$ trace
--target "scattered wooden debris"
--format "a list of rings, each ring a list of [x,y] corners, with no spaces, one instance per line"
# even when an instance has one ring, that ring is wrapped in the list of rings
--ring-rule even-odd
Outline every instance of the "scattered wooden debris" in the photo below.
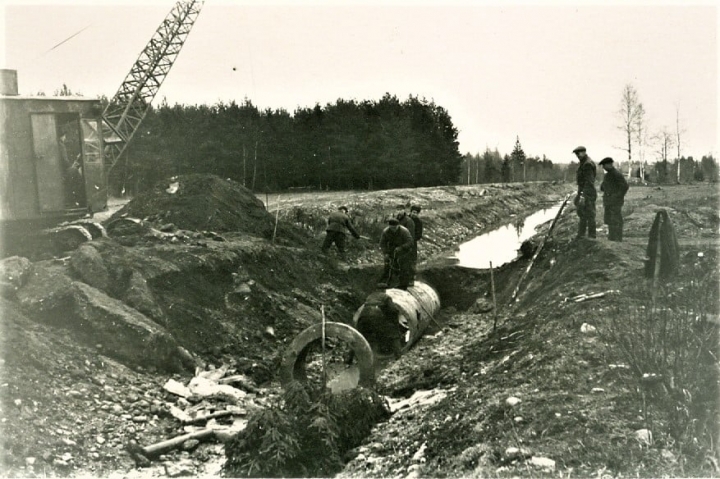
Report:
[[[565,298],[563,302],[571,302],[578,303],[593,299],[596,299],[604,297],[609,294],[617,293],[621,292],[618,290],[610,290],[602,292],[582,294],[572,297]]]
[[[259,390],[250,378],[240,374],[224,375],[230,371],[227,366],[205,370],[196,367],[195,375],[186,385],[171,378],[163,386],[163,390],[187,400],[183,402],[187,406],[184,410],[180,406],[183,400],[169,408],[169,413],[182,424],[185,434],[148,446],[137,448],[135,452],[136,462],[144,464],[147,459],[184,446],[189,441],[203,441],[214,437],[218,440],[225,441],[237,434],[245,428],[247,420],[235,416],[247,416],[247,409],[242,407],[248,393],[229,384],[238,384],[248,391],[256,394]],[[213,404],[212,399],[219,399],[222,404]],[[224,424],[219,424],[216,419],[225,419]]]
[[[154,457],[179,447],[186,441],[193,439],[200,441],[208,438],[214,435],[214,430],[210,428],[202,429],[202,430],[182,435],[141,448],[142,453],[146,458]]]

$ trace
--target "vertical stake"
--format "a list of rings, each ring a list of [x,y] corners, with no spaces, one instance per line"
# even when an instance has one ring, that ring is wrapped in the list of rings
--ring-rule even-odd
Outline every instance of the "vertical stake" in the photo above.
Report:
[[[276,213],[275,224],[272,239],[272,243],[274,243],[276,235],[277,228],[279,216],[279,204],[276,211]]]
[[[495,331],[497,322],[497,308],[495,291],[494,276],[492,261],[489,262],[490,267],[491,283],[491,288],[493,305],[494,317],[493,327],[493,331]]]
[[[326,326],[326,322],[324,309],[324,305],[321,305],[322,329],[321,339],[322,351],[322,369],[323,383],[325,384],[327,381],[325,359],[325,346]]]
[[[658,227],[656,241],[657,241],[656,248],[655,262],[654,269],[652,291],[652,307],[654,312],[656,308],[656,303],[657,293],[661,263],[661,252],[662,254],[661,240],[662,236],[661,231],[663,224],[663,218],[661,214],[658,217]]]

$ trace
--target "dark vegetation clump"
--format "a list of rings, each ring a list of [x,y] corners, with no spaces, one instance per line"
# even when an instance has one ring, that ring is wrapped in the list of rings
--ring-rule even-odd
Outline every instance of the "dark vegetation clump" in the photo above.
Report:
[[[245,430],[225,445],[226,462],[223,471],[226,476],[239,477],[327,477],[340,471],[343,466],[343,455],[352,448],[359,446],[375,424],[388,418],[390,414],[385,400],[371,389],[359,388],[334,394],[323,387],[313,386],[308,383],[293,382],[283,396],[269,407],[252,415]]]
[[[138,195],[120,210],[114,214],[111,220],[126,216],[147,220],[159,224],[171,224],[183,230],[200,231],[229,232],[237,231],[265,238],[271,238],[274,230],[274,218],[266,209],[263,203],[247,188],[236,182],[205,174],[191,174],[169,178],[159,182],[150,190]]]
[[[622,358],[629,368],[624,378],[631,390],[636,392],[637,404],[642,413],[645,428],[663,433],[656,436],[655,447],[674,446],[680,454],[679,461],[681,475],[707,474],[705,458],[720,450],[718,443],[720,436],[720,364],[718,360],[720,349],[720,272],[716,269],[717,259],[713,251],[700,258],[686,254],[677,278],[660,284],[654,294],[647,285],[638,285],[630,294],[643,299],[637,302],[642,306],[629,309],[619,308],[610,315],[611,321],[603,333],[613,356]]]

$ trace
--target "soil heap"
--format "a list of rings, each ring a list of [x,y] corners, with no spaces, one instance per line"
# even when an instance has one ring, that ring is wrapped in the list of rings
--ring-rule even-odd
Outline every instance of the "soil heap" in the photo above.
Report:
[[[205,174],[192,174],[173,177],[158,183],[153,189],[136,197],[110,218],[109,222],[124,217],[133,217],[155,222],[174,225],[183,230],[225,232],[235,231],[266,238],[272,237],[274,220],[260,200],[248,189],[236,182]]]

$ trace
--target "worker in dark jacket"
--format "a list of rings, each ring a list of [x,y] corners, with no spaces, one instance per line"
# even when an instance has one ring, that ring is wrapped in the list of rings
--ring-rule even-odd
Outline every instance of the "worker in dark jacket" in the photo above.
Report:
[[[614,166],[612,158],[606,157],[598,163],[605,171],[604,179],[601,184],[600,188],[603,193],[604,219],[604,223],[608,225],[608,240],[615,241],[621,242],[623,234],[623,226],[622,207],[624,203],[624,198],[629,188],[628,183],[623,174],[618,171]]]
[[[415,222],[412,217],[406,213],[406,206],[403,204],[398,206],[398,212],[396,217],[399,221],[399,224],[408,230],[413,240],[413,246],[410,255],[410,265],[409,280],[412,284],[415,275],[417,258],[417,246],[415,238],[416,237]]]
[[[400,289],[405,289],[413,283],[412,266],[412,251],[414,243],[411,233],[404,227],[399,224],[399,220],[392,216],[388,221],[388,225],[383,231],[380,238],[380,245],[384,260],[384,270],[378,287],[396,287]]]
[[[415,242],[414,247],[414,252],[413,263],[414,267],[413,271],[415,271],[415,267],[417,262],[418,256],[418,242],[422,239],[423,231],[423,223],[419,216],[421,209],[420,205],[412,205],[410,211],[410,217],[413,221],[414,225],[414,238]]]
[[[401,353],[403,329],[399,321],[400,309],[385,292],[379,291],[372,293],[367,297],[356,323],[356,328],[367,340],[373,350],[382,353],[389,349],[394,354],[395,358],[399,358]]]
[[[576,178],[578,189],[577,194],[574,201],[579,219],[577,238],[583,238],[586,234],[590,238],[596,238],[596,205],[597,193],[595,189],[596,169],[596,165],[587,154],[585,147],[580,146],[573,150],[579,161],[579,165],[576,174]]]
[[[419,216],[422,208],[418,205],[412,205],[410,211],[410,216],[414,223],[414,238],[416,243],[422,239],[423,233],[423,223]]]
[[[355,229],[348,214],[348,208],[345,206],[340,206],[337,211],[331,213],[327,219],[326,236],[321,248],[324,253],[328,253],[327,252],[334,242],[340,254],[344,256],[345,250],[346,229],[350,231],[354,238],[359,239],[360,236]]]
[[[406,213],[404,204],[398,207],[398,212],[396,217],[399,221],[399,224],[404,227],[410,232],[414,242],[415,234],[415,224],[413,219]]]

